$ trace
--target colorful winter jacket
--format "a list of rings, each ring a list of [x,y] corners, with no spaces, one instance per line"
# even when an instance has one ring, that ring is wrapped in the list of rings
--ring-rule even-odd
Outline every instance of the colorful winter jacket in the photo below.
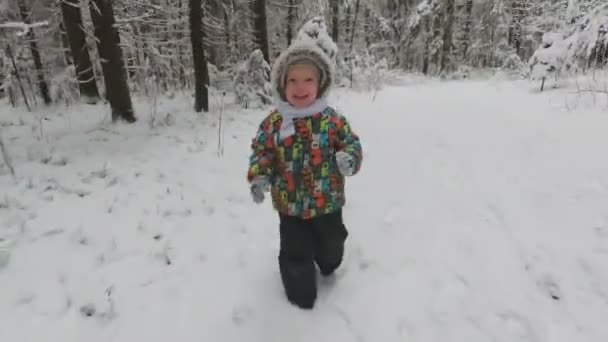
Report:
[[[294,121],[295,135],[280,138],[279,133],[282,121],[282,115],[275,110],[264,119],[252,143],[252,153],[247,178],[251,182],[255,177],[268,176],[271,182],[271,195],[274,208],[281,213],[306,219],[333,212],[345,205],[345,179],[338,169],[334,152],[343,151],[354,157],[354,174],[360,170],[362,159],[362,150],[359,138],[352,130],[346,119],[328,106],[325,111]]]

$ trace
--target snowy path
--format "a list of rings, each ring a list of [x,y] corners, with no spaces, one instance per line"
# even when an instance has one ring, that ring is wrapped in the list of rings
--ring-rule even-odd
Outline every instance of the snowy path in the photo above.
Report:
[[[17,118],[10,108],[0,109],[3,139],[9,143],[19,178],[16,185],[0,167],[0,341],[276,341],[442,341],[558,342],[607,341],[608,293],[608,164],[606,157],[608,113],[595,110],[566,111],[560,93],[532,94],[514,83],[483,82],[410,84],[381,91],[372,103],[371,95],[337,92],[331,97],[362,137],[365,159],[362,172],[348,183],[345,219],[350,232],[347,258],[336,285],[321,283],[319,301],[313,312],[298,310],[285,302],[276,265],[278,221],[268,202],[258,207],[250,201],[244,179],[250,140],[264,112],[227,112],[224,156],[218,158],[215,118],[200,119],[190,113],[187,102],[174,101],[163,105],[161,112],[175,114],[175,124],[150,130],[145,119],[134,127],[99,125],[99,108],[84,107],[58,117],[58,110]],[[140,104],[139,113],[144,113],[149,104]]]

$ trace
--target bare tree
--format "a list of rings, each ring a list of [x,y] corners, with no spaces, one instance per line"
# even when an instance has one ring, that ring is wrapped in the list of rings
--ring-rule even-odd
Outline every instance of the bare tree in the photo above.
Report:
[[[28,101],[27,95],[23,86],[23,83],[16,63],[15,58],[10,45],[1,29],[0,31],[0,35],[3,39],[7,40],[5,52],[6,52],[6,56],[10,59],[15,77],[17,80],[25,104],[28,111],[31,111],[31,107]],[[11,98],[11,102],[13,101],[11,96],[9,95]],[[14,101],[12,105],[15,105]],[[9,91],[11,90],[9,87]]]
[[[26,36],[29,41],[30,48],[32,56],[36,70],[38,85],[40,93],[46,105],[52,102],[50,95],[49,88],[45,78],[44,73],[43,66],[34,30],[30,28],[27,32]],[[25,0],[19,0],[19,9],[22,19],[25,24],[32,24],[31,13],[27,8]]]
[[[359,12],[359,10],[360,0],[356,0],[354,17],[352,25],[350,34],[350,38],[349,55],[352,54],[354,44],[356,28],[357,24],[357,20]]]
[[[103,72],[106,90],[106,97],[110,104],[112,112],[112,120],[115,121],[121,118],[130,123],[136,121],[130,95],[130,91],[127,82],[127,78],[120,45],[120,38],[115,26],[115,18],[112,4],[112,0],[91,0],[90,5],[91,18],[93,22],[95,35],[97,39],[97,45]]]
[[[515,48],[517,54],[520,55],[521,54],[521,50],[524,31],[524,25],[526,17],[527,11],[527,0],[511,0],[511,7],[510,7],[512,19],[509,28],[509,35],[508,39],[509,45]]]
[[[260,50],[261,50],[267,63],[270,63],[269,54],[268,31],[267,27],[266,4],[266,0],[253,0],[254,24],[255,38],[255,42]]]
[[[472,18],[473,0],[466,0],[465,9],[465,21],[464,26],[463,39],[462,50],[461,55],[463,59],[466,59],[468,55],[468,51],[470,43],[470,36],[472,25]]]
[[[93,70],[88,48],[86,44],[85,35],[83,29],[81,12],[79,4],[79,0],[63,0],[61,3],[61,10],[63,18],[63,23],[68,39],[81,95],[86,97],[88,102],[93,103],[99,98],[99,94]]]
[[[452,71],[452,60],[451,62],[452,54],[453,37],[454,15],[454,6],[455,0],[445,0],[445,8],[446,8],[444,17],[445,23],[443,29],[444,30],[443,35],[442,55],[441,59],[440,72]]]
[[[339,32],[339,26],[340,6],[339,1],[341,0],[329,0],[330,4],[331,11],[332,25],[332,34],[331,32],[332,40],[337,44],[338,44]]]
[[[201,112],[202,109],[207,113],[209,109],[208,98],[208,91],[207,87],[209,83],[209,78],[203,43],[202,21],[201,0],[190,0],[190,35],[191,39],[193,60],[195,75],[195,101],[194,108],[196,112]]]
[[[287,46],[291,45],[293,38],[294,27],[296,18],[297,6],[296,8],[295,0],[288,0],[288,5],[287,12],[288,10],[287,19],[287,25],[286,34],[287,42]]]

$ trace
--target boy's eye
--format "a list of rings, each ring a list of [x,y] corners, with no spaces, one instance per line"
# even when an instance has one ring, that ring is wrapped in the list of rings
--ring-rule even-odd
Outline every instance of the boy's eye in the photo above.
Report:
[[[314,79],[312,78],[306,78],[306,80],[305,81],[309,83],[314,81]]]

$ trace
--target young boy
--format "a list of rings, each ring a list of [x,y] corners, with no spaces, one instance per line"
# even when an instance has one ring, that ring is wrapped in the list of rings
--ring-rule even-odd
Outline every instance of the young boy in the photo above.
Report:
[[[340,266],[348,233],[342,219],[342,208],[345,203],[345,176],[352,176],[360,170],[362,159],[362,151],[358,136],[351,129],[346,119],[327,104],[325,98],[333,76],[332,62],[316,45],[293,45],[276,59],[272,72],[272,82],[278,98],[277,108],[268,115],[262,122],[252,144],[252,153],[247,178],[250,184],[253,200],[257,203],[264,201],[264,193],[270,191],[274,208],[278,211],[280,222],[280,239],[279,268],[286,295],[290,302],[302,308],[312,309],[317,295],[315,262],[323,276],[329,276]]]

